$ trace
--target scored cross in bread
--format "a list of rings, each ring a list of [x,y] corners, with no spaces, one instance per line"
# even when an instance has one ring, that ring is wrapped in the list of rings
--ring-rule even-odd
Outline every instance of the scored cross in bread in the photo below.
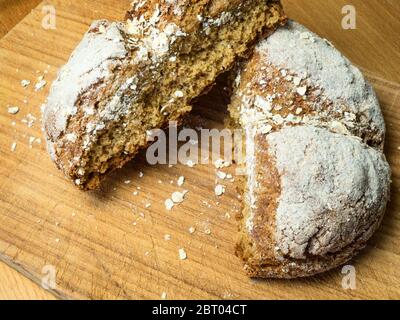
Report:
[[[230,108],[232,122],[243,129],[246,146],[246,166],[247,180],[244,188],[245,198],[240,227],[240,239],[237,245],[237,253],[243,260],[248,275],[255,277],[292,278],[313,275],[333,268],[348,261],[363,247],[378,227],[384,214],[390,191],[390,168],[382,152],[384,143],[385,127],[379,104],[374,92],[361,73],[329,43],[296,22],[290,21],[286,26],[279,29],[267,39],[258,44],[252,58],[242,66],[238,74]]]
[[[147,145],[147,131],[166,127],[169,121],[180,120],[182,116],[191,110],[191,102],[213,84],[217,76],[230,68],[237,59],[246,56],[258,38],[270,33],[286,21],[279,0],[205,0],[201,1],[187,0],[166,1],[160,0],[134,1],[128,14],[126,24],[106,21],[94,22],[53,84],[44,111],[44,130],[49,151],[57,166],[80,188],[85,190],[98,188],[103,177],[111,171],[122,166],[136,155],[139,150]]]

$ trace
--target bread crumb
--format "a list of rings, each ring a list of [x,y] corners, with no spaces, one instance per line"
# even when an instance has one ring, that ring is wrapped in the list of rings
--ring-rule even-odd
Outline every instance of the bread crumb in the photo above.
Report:
[[[222,159],[219,159],[214,162],[214,166],[218,169],[224,168],[225,167],[229,167],[230,165],[230,163],[229,162]]]
[[[15,106],[12,106],[8,108],[8,113],[14,115],[18,113],[19,111],[19,107]]]
[[[165,206],[168,211],[171,211],[175,204],[174,203],[171,199],[167,199],[165,202]]]
[[[29,86],[31,82],[29,81],[31,80],[22,80],[21,82],[21,86],[25,88],[25,87]]]
[[[148,202],[145,206],[145,208],[150,208],[151,206],[150,202],[149,204]]]
[[[179,250],[179,256],[180,260],[185,260],[187,259],[187,255],[184,249],[182,248],[180,249]]]
[[[171,235],[167,234],[165,234],[164,239],[164,240],[168,241],[171,240]]]
[[[178,186],[182,186],[183,185],[185,181],[185,177],[184,176],[180,176],[177,181],[177,184]]]
[[[14,142],[13,143],[11,146],[11,151],[14,152],[16,151],[17,144],[18,143]]]
[[[35,91],[40,91],[47,83],[46,81],[42,79],[43,80],[41,80],[35,84]]]
[[[192,234],[194,234],[196,230],[194,227],[190,227],[189,229],[189,233]]]
[[[184,197],[188,191],[186,190],[182,192],[175,192],[173,193],[171,198],[174,203],[182,203],[184,201]]]
[[[168,293],[164,292],[161,294],[161,299],[165,300],[167,298],[167,294]]]
[[[222,179],[223,181],[227,176],[227,174],[221,171],[217,171],[217,173],[216,173],[218,178]]]
[[[215,188],[215,194],[218,196],[220,196],[224,194],[225,192],[225,186],[221,185],[217,185]]]

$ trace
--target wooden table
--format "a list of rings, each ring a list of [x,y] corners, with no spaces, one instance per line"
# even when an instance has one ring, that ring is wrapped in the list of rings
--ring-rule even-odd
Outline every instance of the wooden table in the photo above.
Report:
[[[329,39],[355,63],[363,69],[376,88],[383,106],[388,128],[386,153],[393,169],[393,192],[391,204],[381,229],[371,242],[369,248],[354,261],[362,277],[358,283],[360,289],[346,292],[340,288],[340,269],[312,279],[289,282],[253,282],[240,275],[223,278],[228,269],[214,266],[212,259],[231,255],[233,242],[229,237],[235,231],[235,222],[222,216],[215,217],[215,213],[229,212],[232,203],[238,205],[233,187],[222,200],[219,209],[207,210],[194,201],[195,195],[171,218],[159,217],[160,206],[153,204],[150,210],[139,208],[146,215],[129,217],[142,226],[136,230],[131,228],[132,238],[125,232],[113,234],[116,241],[134,241],[143,246],[141,262],[131,271],[142,274],[137,285],[147,289],[135,294],[127,291],[122,280],[113,276],[112,265],[102,262],[102,254],[107,255],[110,248],[96,247],[95,259],[86,256],[92,277],[99,276],[99,270],[107,276],[90,283],[86,276],[79,280],[69,275],[71,266],[65,263],[69,258],[84,257],[88,251],[70,252],[77,250],[69,233],[73,231],[72,217],[76,213],[78,223],[94,226],[104,234],[118,223],[116,216],[104,217],[99,212],[112,210],[121,207],[132,209],[124,197],[136,189],[132,186],[124,186],[123,179],[142,170],[140,163],[131,165],[113,177],[108,195],[85,196],[88,206],[84,203],[75,204],[73,213],[50,199],[39,209],[47,212],[38,215],[36,232],[47,233],[41,240],[48,246],[49,261],[57,264],[61,278],[61,288],[50,293],[27,278],[40,282],[40,271],[35,263],[41,255],[35,252],[33,245],[26,251],[20,249],[28,244],[22,239],[10,239],[23,231],[33,231],[20,226],[28,223],[23,215],[15,214],[16,221],[10,234],[8,246],[0,236],[0,259],[8,264],[0,263],[0,299],[52,299],[56,296],[60,298],[157,298],[165,291],[169,298],[356,298],[400,298],[399,272],[400,238],[399,203],[400,147],[400,116],[395,107],[400,107],[399,89],[400,85],[400,42],[398,34],[400,30],[400,2],[396,0],[352,0],[357,12],[357,30],[345,30],[341,28],[342,8],[349,1],[341,0],[283,0],[289,16]],[[8,117],[5,121],[4,107],[23,99],[17,86],[22,77],[34,77],[36,68],[42,71],[50,64],[48,80],[54,78],[57,67],[65,61],[90,20],[101,17],[114,18],[121,16],[129,1],[84,1],[79,7],[72,1],[46,1],[55,5],[58,12],[59,24],[65,45],[55,46],[51,42],[46,44],[56,52],[46,61],[41,60],[47,54],[40,52],[39,46],[29,42],[40,34],[41,4],[20,23],[19,19],[40,1],[14,1],[0,0],[0,37],[17,25],[0,43],[0,47],[7,48],[8,52],[26,53],[20,61],[19,74],[0,69],[0,150],[10,147],[11,140],[4,141],[6,133],[18,140],[23,128],[18,124],[14,132],[10,131]],[[35,197],[47,199],[43,191],[53,192],[56,187],[70,196],[81,197],[62,178],[46,158],[43,145],[33,153],[19,141],[17,150],[23,154],[13,158],[0,158],[8,167],[26,174],[24,156],[36,157],[32,169],[40,170],[39,165],[42,161],[54,181],[44,179],[38,182],[49,183],[48,189],[26,180],[42,178],[33,171],[30,178],[22,175],[15,176],[15,185],[9,172],[0,171],[0,187],[10,183],[10,190],[19,192],[7,197],[0,196],[0,223],[10,224],[11,218],[3,210],[17,207],[28,198],[36,206]],[[201,179],[199,192],[207,194],[214,180],[208,169],[200,168],[194,172],[184,168],[173,172],[161,170],[154,175],[145,167],[145,182],[132,177],[132,184],[139,185],[144,189],[162,179],[165,184],[183,170],[189,185],[198,184],[198,174]],[[210,284],[194,285],[184,272],[200,275],[203,266],[206,271],[215,269],[212,278],[225,290],[221,290]],[[184,230],[194,221],[193,206],[206,218],[197,221],[196,237],[187,235]],[[192,246],[188,261],[178,262],[174,253],[181,245]],[[37,108],[46,96],[46,92],[29,95],[28,108]],[[170,231],[174,243],[171,248],[161,237]],[[151,233],[156,229],[158,238],[145,239],[143,232]],[[129,255],[121,256],[126,263],[119,266],[122,270],[129,265]],[[98,208],[98,212],[83,214],[85,207]],[[208,236],[204,234],[205,225],[211,225],[213,233]],[[182,291],[174,289],[174,272]],[[238,268],[238,263],[232,255],[232,268]],[[158,195],[149,194],[146,201],[154,200]],[[83,232],[93,232],[82,225],[79,230]],[[26,234],[34,243],[36,234]],[[243,291],[234,284],[245,283]],[[385,277],[392,281],[392,286],[385,284]],[[26,129],[25,135],[39,134]],[[138,249],[134,247],[131,254],[136,257]],[[15,46],[10,45],[10,38],[16,39]],[[99,292],[110,287],[111,293]],[[27,42],[20,41],[25,32]],[[37,188],[29,191],[24,185]],[[154,278],[154,285],[145,285]],[[60,250],[53,241],[59,240]],[[107,279],[111,284],[99,284]],[[90,246],[81,238],[83,246]],[[176,218],[179,213],[188,216]],[[55,34],[48,38],[56,41]],[[30,209],[21,204],[22,210]],[[181,230],[179,224],[186,225]],[[50,238],[58,234],[60,238]],[[161,221],[158,227],[157,217]]]

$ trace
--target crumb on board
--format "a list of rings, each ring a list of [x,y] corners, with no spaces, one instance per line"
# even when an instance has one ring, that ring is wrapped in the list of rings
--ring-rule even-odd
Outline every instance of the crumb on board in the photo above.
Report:
[[[169,241],[171,240],[171,235],[169,234],[165,234],[164,236],[164,240]]]
[[[171,199],[167,199],[166,201],[165,199],[165,206],[168,211],[171,211],[175,204],[174,203]]]
[[[178,191],[173,193],[171,199],[175,204],[180,203],[182,203],[184,200],[184,198],[188,191],[186,190],[182,191],[184,192],[180,192]]]
[[[182,186],[183,185],[185,181],[185,177],[184,176],[180,176],[177,181],[177,184],[178,186]]]
[[[179,256],[180,260],[185,260],[187,259],[187,255],[186,251],[182,248],[180,249],[179,250]]]
[[[215,188],[215,194],[218,196],[222,196],[225,192],[226,188],[225,190],[225,186],[221,185],[217,185]]]
[[[18,113],[19,111],[19,107],[17,106],[11,106],[9,107],[8,108],[8,112],[9,114],[14,115]]]
[[[14,152],[15,152],[17,147],[17,143],[15,142],[13,142],[11,146],[11,151]]]

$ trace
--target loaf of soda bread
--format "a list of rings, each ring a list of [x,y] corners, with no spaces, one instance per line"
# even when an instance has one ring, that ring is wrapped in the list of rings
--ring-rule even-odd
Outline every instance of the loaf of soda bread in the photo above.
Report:
[[[391,171],[383,153],[385,127],[379,104],[374,91],[357,68],[328,42],[294,21],[290,21],[286,26],[279,29],[267,39],[259,43],[252,58],[241,66],[237,78],[230,108],[230,113],[234,124],[243,129],[246,143],[244,202],[243,211],[240,217],[240,236],[236,252],[244,262],[246,272],[253,277],[290,278],[309,276],[331,269],[346,262],[364,247],[381,222],[389,196]]]
[[[191,102],[214,83],[217,76],[230,68],[236,60],[247,55],[259,37],[267,35],[287,21],[279,0],[173,0],[132,1],[132,7],[127,14],[126,23],[103,21],[94,22],[52,85],[43,116],[45,134],[49,151],[56,164],[75,185],[84,190],[98,188],[103,177],[113,170],[122,166],[135,156],[137,152],[148,144],[148,132],[153,129],[166,127],[169,121],[179,121],[183,115],[191,110]]]

